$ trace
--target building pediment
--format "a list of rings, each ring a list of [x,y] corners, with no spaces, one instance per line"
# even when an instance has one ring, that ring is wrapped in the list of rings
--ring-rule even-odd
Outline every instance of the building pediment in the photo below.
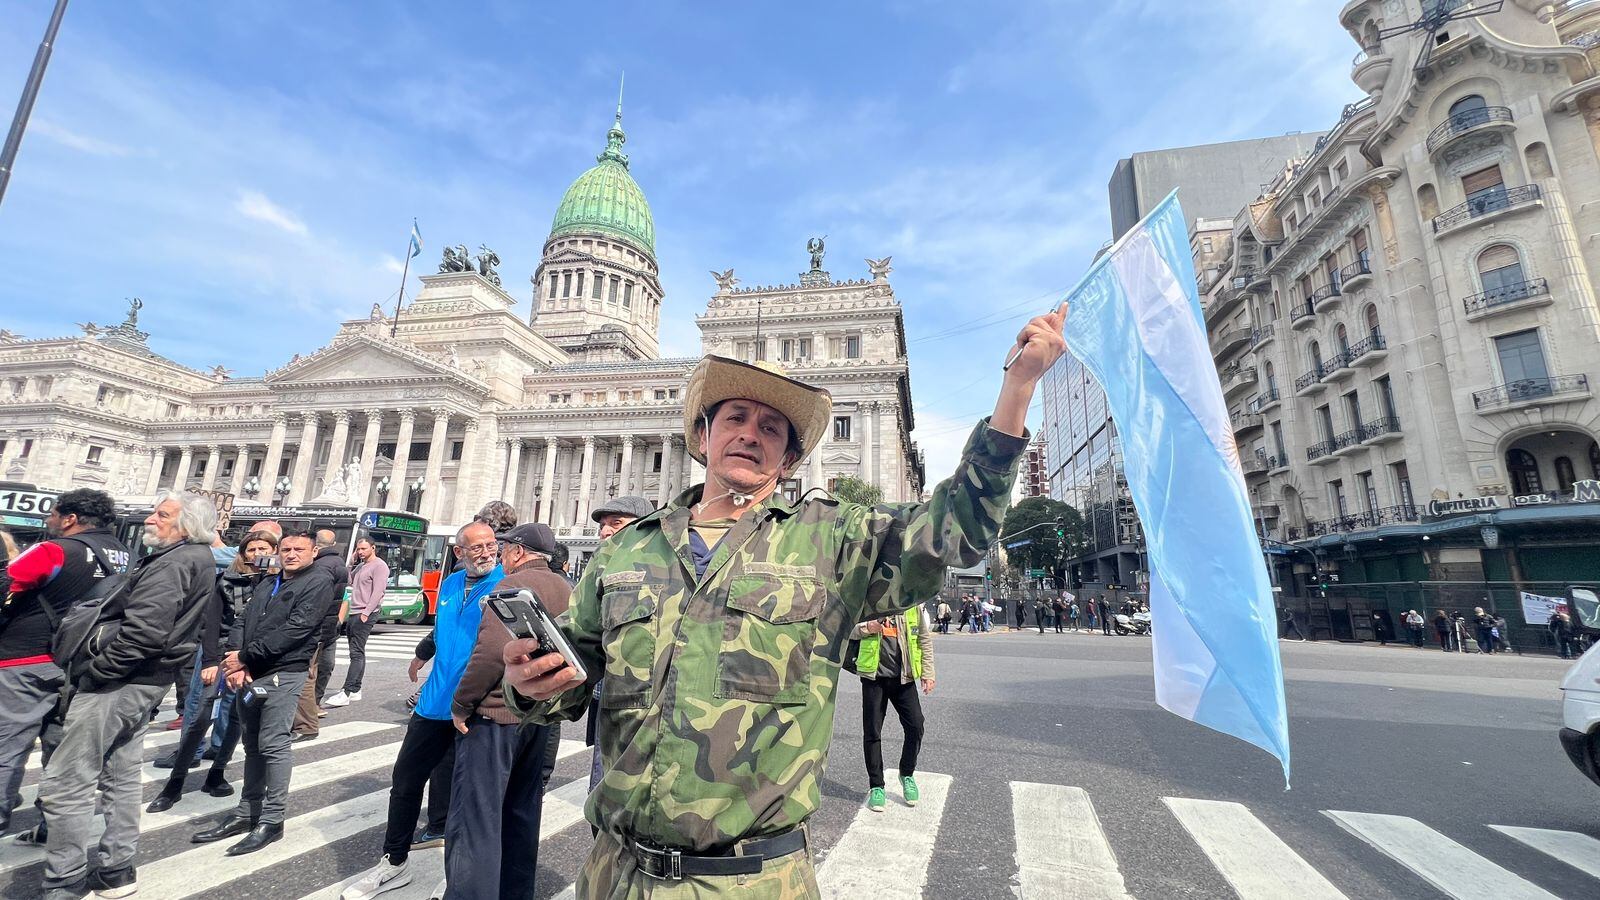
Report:
[[[858,465],[861,460],[859,455],[848,452],[840,451],[835,452],[824,455],[823,459],[823,463],[829,465]]]
[[[357,336],[335,342],[308,357],[293,360],[287,365],[267,375],[266,382],[277,390],[303,385],[335,382],[445,380],[458,382],[462,387],[483,389],[479,380],[439,359],[430,356],[403,342],[365,336]]]

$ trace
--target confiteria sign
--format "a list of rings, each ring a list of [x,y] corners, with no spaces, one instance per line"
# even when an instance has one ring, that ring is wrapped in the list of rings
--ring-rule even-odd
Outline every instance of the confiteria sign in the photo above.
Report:
[[[1588,479],[1575,482],[1571,494],[1541,493],[1512,496],[1508,498],[1497,496],[1488,496],[1450,500],[1435,500],[1428,502],[1427,511],[1432,518],[1512,508],[1557,504],[1600,502],[1600,480]]]

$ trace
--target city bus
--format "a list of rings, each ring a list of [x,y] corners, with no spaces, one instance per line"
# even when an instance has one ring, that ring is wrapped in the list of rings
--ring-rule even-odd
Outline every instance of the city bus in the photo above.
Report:
[[[423,574],[421,578],[422,590],[426,603],[425,621],[431,622],[436,614],[439,586],[444,576],[454,568],[455,560],[452,550],[458,528],[453,526],[432,525],[428,530],[424,554]]]
[[[17,482],[0,481],[0,526],[9,531],[21,550],[46,538],[45,521],[53,506],[57,494],[53,492],[40,492],[34,484]]]

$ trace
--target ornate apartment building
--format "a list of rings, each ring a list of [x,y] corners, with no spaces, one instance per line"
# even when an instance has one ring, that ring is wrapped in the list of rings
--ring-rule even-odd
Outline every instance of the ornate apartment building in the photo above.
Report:
[[[121,325],[87,325],[79,336],[29,340],[0,330],[0,477],[53,490],[93,485],[135,504],[176,485],[231,491],[242,505],[377,505],[420,512],[439,523],[462,523],[488,499],[508,498],[526,519],[550,523],[580,551],[593,545],[589,511],[608,496],[637,493],[664,504],[704,475],[683,448],[681,391],[697,358],[660,359],[658,334],[662,304],[651,210],[630,171],[619,114],[597,163],[571,185],[559,206],[533,282],[532,312],[524,318],[493,268],[498,259],[486,247],[474,266],[464,247],[447,249],[438,274],[422,276],[422,290],[394,321],[375,306],[368,318],[345,322],[324,348],[255,379],[192,369],[153,353],[138,326],[138,301]],[[925,478],[915,444],[902,313],[888,280],[888,260],[871,261],[872,279],[835,282],[820,266],[820,241],[800,285],[735,290],[731,269],[699,318],[705,352],[777,360],[799,378],[834,392],[836,421],[830,438],[803,464],[786,490],[805,491],[848,472],[880,485],[889,501],[918,498]]]
[[[1460,0],[1356,0],[1345,5],[1339,19],[1360,47],[1351,77],[1369,96],[1350,106],[1309,155],[1290,162],[1234,220],[1199,219],[1191,232],[1206,321],[1260,526],[1267,537],[1321,554],[1345,570],[1345,581],[1557,581],[1590,575],[1600,533],[1600,410],[1592,380],[1600,375],[1600,250],[1590,238],[1600,231],[1600,14],[1596,6],[1515,0],[1484,16]]]

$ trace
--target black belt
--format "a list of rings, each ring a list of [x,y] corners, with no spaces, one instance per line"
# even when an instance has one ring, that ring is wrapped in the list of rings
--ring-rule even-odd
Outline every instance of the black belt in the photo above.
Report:
[[[691,875],[735,875],[760,873],[766,860],[781,858],[806,848],[806,837],[803,828],[797,827],[774,837],[743,841],[727,852],[693,854],[672,848],[658,847],[630,839],[624,839],[623,844],[633,855],[641,872],[654,878],[675,881]]]

